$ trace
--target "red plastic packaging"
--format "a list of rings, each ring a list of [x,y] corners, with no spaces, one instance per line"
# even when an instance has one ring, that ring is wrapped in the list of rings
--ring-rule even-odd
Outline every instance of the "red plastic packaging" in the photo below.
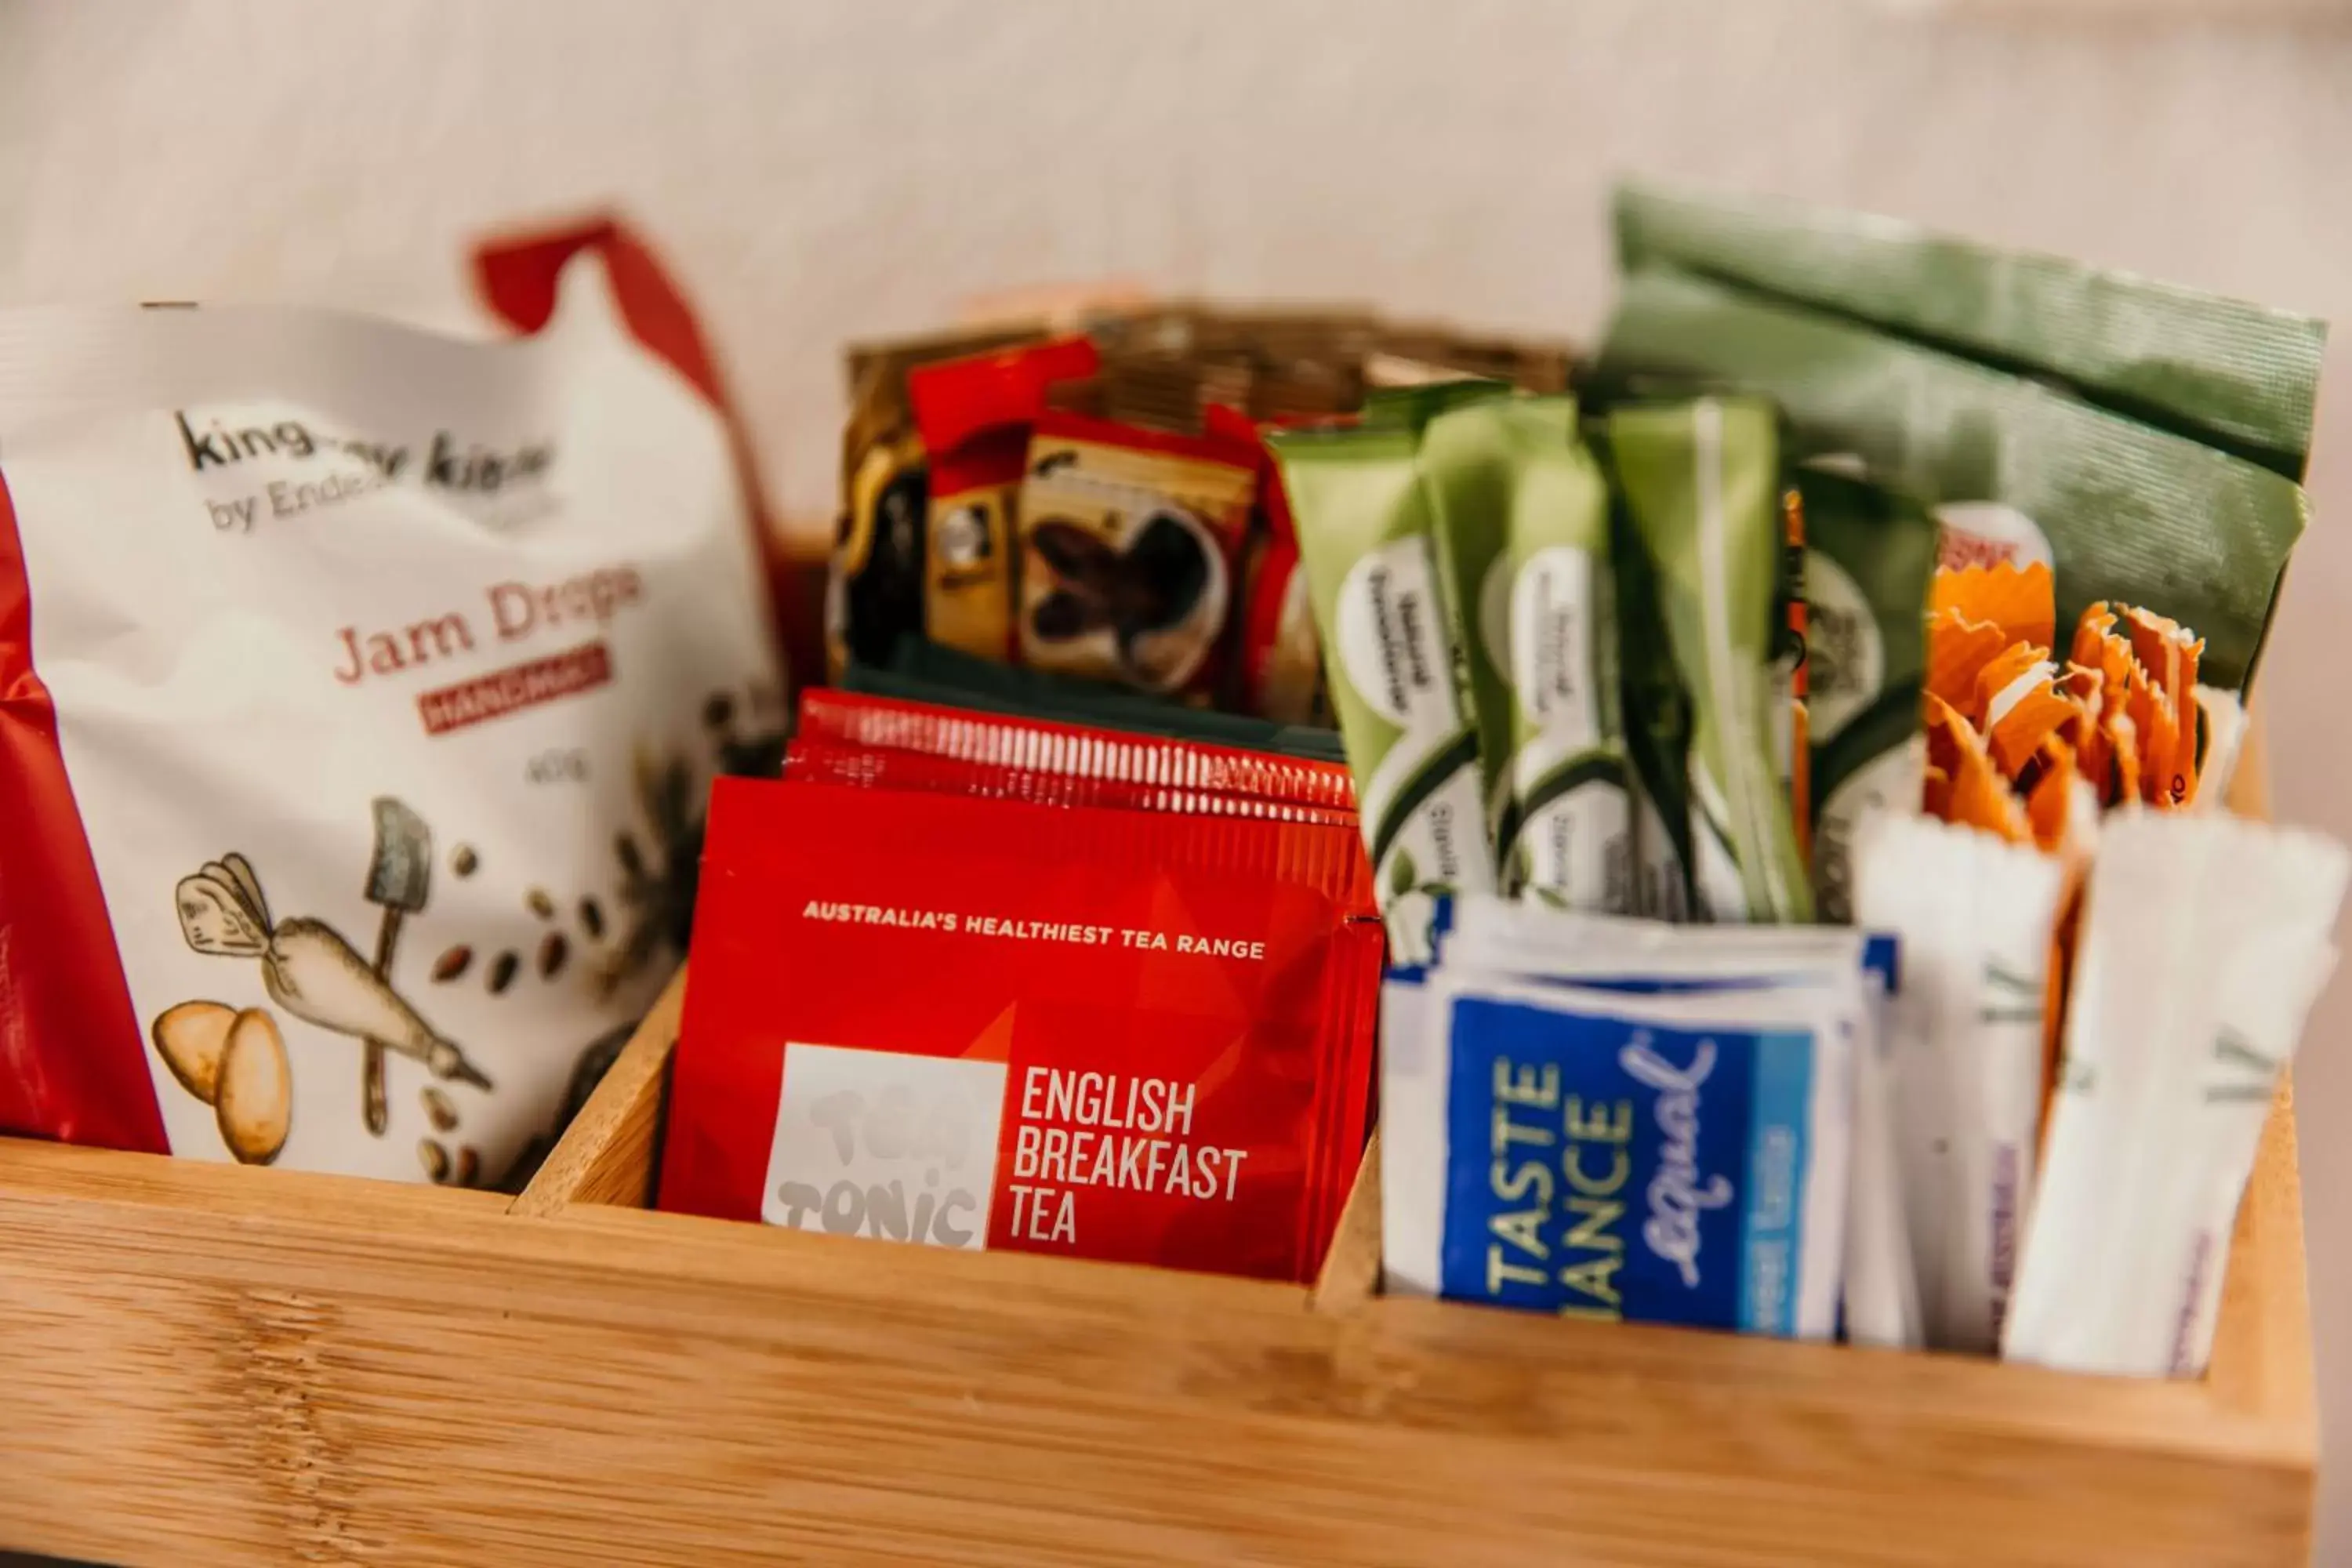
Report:
[[[1055,382],[1092,377],[1100,364],[1097,348],[1086,338],[1066,338],[1032,346],[911,367],[906,375],[909,404],[929,459],[924,577],[925,628],[931,640],[979,657],[1010,663],[1017,651],[1014,509],[1024,469],[1033,422],[1045,408],[1048,389]]]
[[[0,478],[0,1132],[153,1152],[169,1150],[101,888],[59,747],[56,707],[31,661],[31,606],[26,563],[5,479]]]
[[[1328,706],[1322,689],[1320,649],[1299,564],[1295,528],[1280,471],[1255,423],[1231,408],[1213,405],[1203,415],[1208,428],[1232,439],[1247,439],[1255,447],[1258,462],[1257,509],[1262,524],[1243,577],[1242,601],[1235,617],[1235,673],[1234,700],[1240,710],[1287,723],[1328,723]],[[1354,416],[1302,416],[1268,421],[1267,428],[1354,422]]]
[[[1358,805],[1347,766],[1165,737],[1124,733],[1044,720],[968,710],[820,688],[802,693],[798,735],[866,746],[919,752],[971,762],[1048,773],[1077,774],[1353,811]]]
[[[1347,826],[1076,807],[812,783],[721,781],[713,801],[659,1197],[661,1208],[835,1232],[1303,1281],[1318,1268],[1362,1150],[1382,940],[1360,841]]]
[[[1357,813],[1345,808],[1300,804],[1254,795],[1164,785],[1092,773],[1055,773],[971,761],[923,752],[871,747],[804,736],[791,742],[784,760],[783,777],[808,782],[964,795],[1059,805],[1092,805],[1194,815],[1358,826]]]

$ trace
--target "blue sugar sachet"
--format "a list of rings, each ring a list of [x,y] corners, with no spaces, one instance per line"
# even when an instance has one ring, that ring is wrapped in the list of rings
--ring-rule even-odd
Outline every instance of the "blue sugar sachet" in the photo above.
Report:
[[[1845,999],[1821,986],[1797,985],[1641,994],[1440,969],[1418,979],[1418,1036],[1407,1058],[1391,1062],[1384,1085],[1384,1226],[1391,1289],[1579,1316],[1684,1324],[1786,1336],[1825,1338],[1834,1330],[1843,1250],[1853,1038]]]

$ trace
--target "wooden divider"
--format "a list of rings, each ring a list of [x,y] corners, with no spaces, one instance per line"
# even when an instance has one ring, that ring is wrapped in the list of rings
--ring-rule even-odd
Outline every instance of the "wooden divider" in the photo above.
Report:
[[[646,1208],[654,1201],[669,1063],[676,1045],[687,975],[682,968],[672,979],[541,1169],[511,1207],[516,1215],[549,1215],[573,1203]]]

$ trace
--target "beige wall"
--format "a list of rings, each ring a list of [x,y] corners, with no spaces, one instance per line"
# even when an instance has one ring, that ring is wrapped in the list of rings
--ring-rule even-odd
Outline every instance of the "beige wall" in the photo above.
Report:
[[[670,250],[730,356],[783,499],[803,510],[828,505],[838,340],[933,322],[967,293],[1037,280],[1128,273],[1172,288],[1248,294],[1339,294],[1546,331],[1590,333],[1608,301],[1601,194],[1612,171],[1636,169],[1872,207],[2352,321],[2352,33],[2205,28],[2107,5],[2097,21],[1905,7],[1681,0],[1114,4],[1051,0],[762,5],[592,3],[151,5],[0,0],[0,300],[288,297],[454,312],[458,237],[488,221],[618,196]],[[2315,483],[2319,517],[2301,553],[2266,682],[2283,813],[2352,836],[2351,745],[2331,667],[2352,614],[2352,542],[2333,515],[2352,492],[2352,356],[2337,352]],[[2352,985],[2338,984],[2314,1034],[2302,1083],[2315,1295],[2331,1426],[2352,1436]],[[2352,1561],[2352,1461],[2329,1468],[2322,1562]]]

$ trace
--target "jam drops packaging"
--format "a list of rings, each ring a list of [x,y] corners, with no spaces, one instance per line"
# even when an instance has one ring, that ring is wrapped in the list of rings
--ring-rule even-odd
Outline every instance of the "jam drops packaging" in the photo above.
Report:
[[[1355,824],[1201,813],[1169,796],[1140,809],[958,793],[940,752],[906,747],[933,775],[925,786],[900,763],[892,776],[831,784],[809,760],[781,784],[721,787],[715,795],[659,1196],[660,1207],[824,1232],[971,1248],[1003,1248],[1290,1280],[1313,1277],[1364,1148],[1382,938]],[[979,788],[1003,765],[963,760]],[[901,735],[919,735],[926,720],[900,714]],[[1017,722],[997,732],[1022,746]]]
[[[510,1185],[558,1133],[575,1089],[608,1062],[682,954],[708,776],[782,750],[782,674],[762,578],[756,493],[707,347],[648,248],[610,223],[500,242],[476,259],[486,300],[520,337],[470,342],[339,313],[261,308],[23,310],[0,319],[0,1132],[378,1178]]]

